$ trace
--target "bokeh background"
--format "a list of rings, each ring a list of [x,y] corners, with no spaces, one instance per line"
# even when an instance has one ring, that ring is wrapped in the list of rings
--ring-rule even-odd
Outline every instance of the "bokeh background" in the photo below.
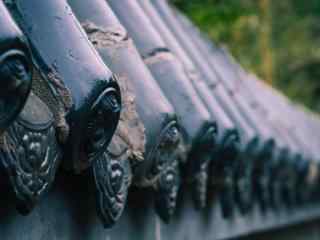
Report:
[[[202,0],[171,0],[174,5],[192,19],[194,23],[216,43],[228,48],[246,70],[254,72],[261,78],[282,91],[293,100],[304,104],[315,111],[320,112],[320,0],[314,0]]]

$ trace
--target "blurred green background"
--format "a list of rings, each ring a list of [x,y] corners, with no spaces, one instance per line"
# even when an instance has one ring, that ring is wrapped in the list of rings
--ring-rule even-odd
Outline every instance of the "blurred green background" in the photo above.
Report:
[[[320,112],[320,63],[320,0],[314,0],[220,0],[172,0],[173,4],[191,18],[195,24],[199,26],[202,31],[206,32],[213,41],[228,48],[234,56],[246,69],[255,73],[261,78],[283,91],[290,98],[303,104],[316,111]]]

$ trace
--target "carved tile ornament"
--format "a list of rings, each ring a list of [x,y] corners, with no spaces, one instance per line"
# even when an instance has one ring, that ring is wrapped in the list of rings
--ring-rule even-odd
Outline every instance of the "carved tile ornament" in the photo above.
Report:
[[[121,108],[121,100],[119,87],[115,78],[110,70],[103,62],[99,54],[95,51],[77,19],[74,15],[71,8],[65,0],[45,1],[32,0],[28,1],[15,0],[6,2],[8,9],[29,41],[32,51],[33,61],[36,66],[43,81],[34,81],[33,88],[40,91],[34,91],[46,104],[49,100],[52,104],[47,104],[55,116],[55,120],[65,118],[67,133],[58,135],[66,136],[63,143],[64,161],[66,168],[74,170],[76,173],[80,173],[90,167],[91,163],[102,154],[109,143],[117,126]]]
[[[191,166],[191,173],[193,189],[192,188],[194,202],[197,208],[204,208],[207,203],[207,195],[209,167],[211,161],[216,148],[217,128],[215,127],[209,127],[199,140],[199,144],[195,145],[195,150],[191,152],[189,159]]]
[[[0,134],[2,134],[16,118],[22,109],[30,92],[31,86],[31,78],[32,70],[30,57],[27,42],[23,35],[6,8],[4,2],[0,1],[0,6],[0,79]]]
[[[155,154],[154,163],[149,177],[157,179],[154,185],[156,191],[155,202],[156,211],[161,218],[166,222],[169,222],[175,210],[178,193],[180,186],[180,176],[179,161],[182,151],[183,153],[182,146],[178,146],[181,142],[181,136],[175,122],[173,122],[164,130],[161,139],[160,143]]]
[[[0,50],[0,133],[12,123],[22,109],[29,94],[31,86],[31,71],[30,66],[25,55],[22,51],[16,50],[10,50],[6,52],[1,54]]]
[[[260,153],[258,144],[259,142],[257,138],[253,138],[246,144],[245,148],[239,155],[236,161],[235,181],[236,185],[235,198],[236,204],[237,204],[241,214],[247,214],[251,210],[253,206],[254,196],[254,188],[253,183],[255,179],[254,177],[255,169],[255,160],[260,157],[257,157],[258,153]]]
[[[235,195],[236,185],[234,177],[236,169],[236,163],[238,155],[239,147],[239,137],[235,134],[231,134],[224,140],[223,144],[223,148],[219,157],[222,159],[217,159],[218,163],[217,161],[215,172],[217,178],[218,184],[218,188],[220,192],[219,196],[220,200],[222,214],[224,218],[229,218],[234,214],[235,206]]]
[[[283,205],[282,190],[283,180],[282,182],[283,169],[285,166],[284,162],[287,157],[289,152],[287,148],[284,148],[278,152],[275,152],[275,156],[271,164],[270,165],[271,170],[269,186],[268,187],[270,199],[270,206],[273,210],[277,210]]]
[[[237,159],[239,166],[238,164],[237,170],[235,184],[236,182],[235,200],[239,208],[241,214],[247,214],[251,208],[253,203],[253,199],[252,196],[253,192],[252,179],[252,167],[252,163],[248,163],[252,161],[253,160],[247,157],[243,156]]]
[[[60,159],[60,150],[56,139],[55,130],[53,124],[53,116],[45,104],[41,100],[31,93],[24,108],[18,117],[2,137],[0,152],[0,159],[1,163],[9,177],[12,187],[16,196],[19,210],[23,213],[28,213],[45,193],[47,192],[53,182]]]
[[[293,207],[295,196],[295,177],[296,173],[295,170],[294,161],[292,161],[296,159],[291,159],[287,157],[287,158],[282,159],[280,163],[281,164],[280,168],[281,167],[279,179],[280,181],[281,201],[286,207],[291,208]]]
[[[87,8],[90,16],[94,5],[99,10],[92,17],[98,22],[82,21],[83,30],[66,0],[0,0],[0,166],[16,199],[18,210],[23,214],[28,214],[50,189],[53,184],[63,153],[65,169],[80,175],[84,170],[91,171],[88,175],[94,182],[97,212],[104,226],[109,229],[118,222],[126,206],[129,189],[133,183],[138,187],[151,187],[154,192],[155,211],[166,224],[170,221],[176,210],[178,196],[182,182],[191,183],[190,190],[197,208],[204,208],[207,203],[208,177],[217,184],[216,200],[224,218],[238,217],[237,204],[241,214],[250,212],[253,194],[262,205],[295,207],[295,203],[304,203],[312,197],[319,199],[320,164],[315,165],[305,161],[299,150],[283,145],[259,155],[257,151],[249,151],[243,143],[234,124],[219,124],[219,118],[211,118],[204,105],[202,110],[191,97],[196,93],[190,83],[183,88],[181,83],[186,77],[180,62],[171,62],[173,57],[167,47],[152,41],[157,38],[150,34],[141,35],[141,29],[137,25],[144,26],[152,24],[135,24],[142,16],[122,5],[133,1],[109,1],[118,17],[122,17],[135,31],[127,34],[110,8],[108,13],[99,7],[108,2],[101,0],[89,1],[73,0],[83,5],[79,12]],[[222,88],[215,88],[214,95],[222,111],[227,110],[235,125],[246,127],[237,116],[237,107]],[[188,50],[203,71],[197,79],[209,81],[202,86],[212,91],[215,74],[201,64],[206,60]],[[216,145],[217,133],[222,130],[227,134]],[[25,35],[18,31],[11,16],[15,18]],[[30,60],[26,38],[30,44],[33,58]],[[160,82],[171,98],[165,99],[165,90],[159,89]],[[197,124],[195,118],[199,112],[203,115]],[[13,38],[8,38],[5,34],[6,26]],[[134,47],[134,43],[138,46],[144,61]],[[212,162],[212,168],[210,177],[208,169]],[[157,85],[152,76],[159,78]],[[7,13],[4,2],[12,14]],[[115,21],[105,21],[106,16]],[[105,22],[107,26],[100,26],[100,22]],[[181,132],[190,138],[182,138]],[[218,129],[216,124],[227,128]],[[165,79],[170,84],[164,86]],[[192,100],[186,103],[188,96]],[[184,103],[185,110],[181,111]]]
[[[129,162],[127,159],[114,159],[107,153],[103,153],[93,164],[93,170],[97,191],[97,200],[98,212],[102,220],[105,227],[112,227],[119,219],[123,211],[126,204],[128,189],[130,185],[131,179],[131,170]]]
[[[254,164],[253,168],[252,181],[252,185],[254,186],[255,196],[262,212],[265,212],[267,208],[271,207],[272,197],[270,195],[269,186],[271,183],[272,169],[272,165],[274,160],[273,151],[274,144],[272,143],[268,145],[262,150],[260,154],[256,154],[255,153],[256,157],[252,156],[254,158],[253,163]]]
[[[122,93],[122,111],[120,115],[120,120],[117,128],[108,147],[104,153],[94,161],[92,166],[97,192],[98,213],[105,227],[112,227],[119,219],[125,207],[127,198],[128,190],[131,183],[132,174],[131,171],[131,164],[143,161],[143,154],[145,150],[145,130],[138,113],[136,109],[136,104],[134,95],[130,84],[127,78],[120,77],[118,82]]]
[[[119,96],[119,92],[113,88],[107,88],[97,99],[91,108],[91,114],[90,119],[87,126],[87,140],[85,145],[86,152],[89,159],[91,161],[93,160],[103,152],[111,140],[117,126],[119,119],[120,112],[121,108],[121,100]],[[116,82],[115,78],[113,82]]]

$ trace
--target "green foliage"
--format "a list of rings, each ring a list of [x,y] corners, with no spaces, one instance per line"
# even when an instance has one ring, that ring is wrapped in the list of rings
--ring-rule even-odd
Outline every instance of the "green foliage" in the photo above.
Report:
[[[320,112],[320,7],[319,0],[310,0],[306,1],[296,0],[285,0],[277,1],[269,0],[271,7],[267,9],[271,17],[267,23],[263,17],[261,6],[258,0],[173,0],[172,2],[198,25],[202,31],[206,32],[211,39],[217,43],[222,44],[227,46],[235,57],[247,70],[255,72],[261,79],[265,78],[262,66],[265,60],[264,51],[270,51],[272,56],[273,75],[272,84],[283,91],[287,96],[302,103]],[[264,24],[270,24],[271,29],[269,49],[261,49],[261,38],[266,36],[261,34]]]

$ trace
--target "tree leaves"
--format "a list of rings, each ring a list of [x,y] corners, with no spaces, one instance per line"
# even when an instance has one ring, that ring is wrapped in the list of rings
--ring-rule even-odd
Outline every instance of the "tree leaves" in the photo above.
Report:
[[[320,81],[318,81],[320,73],[319,67],[320,63],[314,59],[320,59],[320,28],[318,23],[320,22],[320,5],[318,0],[303,1],[299,0],[292,0],[272,1],[269,9],[270,15],[271,34],[269,34],[269,47],[262,51],[261,46],[261,41],[266,42],[262,37],[268,37],[260,34],[266,23],[263,17],[263,11],[257,0],[173,0],[172,2],[185,13],[215,42],[227,46],[236,58],[247,70],[255,72],[261,79],[266,79],[273,75],[272,83],[292,99],[299,101],[316,110],[320,111]],[[270,63],[270,59],[266,58],[266,50],[271,52],[272,73],[268,74],[265,69],[266,61]]]

